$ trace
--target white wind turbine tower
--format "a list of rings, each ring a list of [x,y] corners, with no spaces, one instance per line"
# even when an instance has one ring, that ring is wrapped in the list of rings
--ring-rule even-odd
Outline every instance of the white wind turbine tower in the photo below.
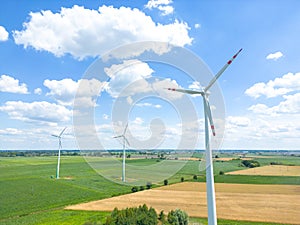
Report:
[[[242,50],[240,49],[223,67],[213,78],[205,88],[201,91],[190,90],[182,89],[171,88],[167,88],[168,90],[180,92],[190,94],[200,94],[203,98],[204,111],[205,123],[205,136],[206,158],[206,180],[207,196],[208,218],[208,225],[217,225],[216,207],[215,196],[214,181],[213,170],[212,158],[212,154],[210,146],[210,138],[208,124],[209,122],[214,137],[216,135],[214,126],[212,116],[211,110],[208,98],[208,91],[216,81]]]
[[[58,151],[59,149],[58,156],[57,170],[56,173],[56,179],[59,179],[59,175],[60,163],[60,152],[62,148],[61,138],[63,134],[67,127],[65,127],[61,132],[59,135],[54,135],[52,134],[51,136],[58,138],[59,144],[59,146]]]
[[[125,135],[126,135],[126,132],[128,127],[128,123],[127,123],[124,130],[122,135],[119,135],[112,138],[122,138],[123,140],[123,155],[122,170],[122,182],[123,182],[127,181],[125,179],[125,167],[126,153],[125,155],[126,144],[126,142],[129,147],[130,145]]]

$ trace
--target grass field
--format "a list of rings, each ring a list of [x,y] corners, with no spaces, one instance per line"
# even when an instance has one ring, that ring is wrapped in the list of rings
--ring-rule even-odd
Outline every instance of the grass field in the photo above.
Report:
[[[262,185],[240,184],[216,184],[216,192],[217,210],[218,218],[229,219],[267,222],[271,222],[297,224],[300,220],[300,186],[288,185]],[[197,217],[207,217],[206,196],[206,192],[205,183],[190,183],[186,182],[154,189],[111,198],[67,207],[67,209],[80,210],[88,210],[111,211],[116,207],[122,208],[138,206],[144,203],[155,208],[159,213],[162,209],[166,212],[176,208],[180,208],[186,211],[190,216]]]
[[[236,175],[252,175],[271,176],[300,176],[300,166],[294,166],[276,165],[270,165],[266,166],[253,168],[248,169],[239,171],[228,172],[227,174]]]
[[[13,220],[18,217],[25,217],[32,214],[62,207],[73,202],[76,203],[110,197],[116,195],[130,192],[130,187],[119,185],[106,180],[94,172],[87,164],[82,157],[62,157],[61,172],[61,180],[52,179],[50,175],[55,175],[56,163],[56,157],[34,157],[32,158],[18,157],[16,158],[0,158],[0,197],[1,201],[0,208],[0,224],[6,224],[6,220]],[[65,177],[70,177],[73,179],[62,179]]]
[[[114,183],[100,176],[88,165],[83,157],[77,156],[70,156],[61,158],[61,180],[51,179],[55,174],[57,159],[56,157],[24,157],[0,158],[0,224],[10,225],[25,224],[82,224],[87,221],[95,222],[104,220],[108,213],[104,212],[68,211],[63,210],[65,206],[85,202],[107,198],[131,192],[131,187]],[[246,169],[238,166],[240,160],[232,160],[227,162],[215,162],[214,165],[216,182],[225,183],[283,184],[289,184],[300,185],[300,181],[299,177],[256,176],[234,175],[228,175],[218,176],[220,170],[227,172]],[[198,181],[205,181],[205,171],[199,171],[199,161],[188,161],[182,169],[172,177],[168,179],[170,183],[178,183],[183,176],[187,180],[193,181],[193,175],[197,173]],[[261,165],[267,165],[272,161],[277,161],[286,164],[300,165],[299,158],[295,157],[277,157],[273,158],[259,158]],[[127,162],[137,165],[151,165],[156,163],[156,160],[147,159],[143,160],[134,159]],[[228,220],[220,220],[219,224],[258,224],[247,222],[231,222]],[[195,218],[194,220],[202,224],[205,224],[206,219]]]

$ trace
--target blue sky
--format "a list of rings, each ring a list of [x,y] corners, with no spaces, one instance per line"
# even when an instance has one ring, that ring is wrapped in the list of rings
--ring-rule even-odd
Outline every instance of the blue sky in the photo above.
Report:
[[[59,132],[66,126],[68,127],[62,144],[65,149],[78,149],[84,144],[76,142],[83,137],[89,142],[87,136],[93,131],[104,149],[121,148],[121,144],[111,137],[121,132],[128,120],[129,126],[129,138],[133,148],[177,148],[186,135],[197,139],[197,144],[187,142],[186,148],[195,146],[203,150],[203,119],[201,98],[163,93],[155,97],[153,90],[143,89],[144,85],[159,88],[170,85],[196,89],[201,85],[206,85],[209,79],[199,76],[200,81],[193,79],[177,68],[155,62],[145,62],[141,60],[144,53],[101,66],[101,78],[89,76],[105,54],[117,47],[136,42],[149,41],[164,41],[197,54],[214,74],[242,47],[242,52],[219,79],[211,96],[211,103],[217,130],[217,137],[211,141],[222,149],[299,149],[300,143],[300,47],[299,43],[300,21],[300,1],[191,1],[177,0],[125,1],[29,1],[23,2],[13,1],[1,2],[0,25],[0,149],[57,149],[57,142],[50,134]],[[83,105],[92,111],[93,130],[87,125],[74,130],[73,115],[82,115],[85,111]],[[186,113],[182,108],[189,112],[187,123],[183,123],[182,114]],[[74,113],[73,107],[76,94],[79,107]],[[122,109],[129,112],[124,117]],[[97,148],[97,143],[92,146],[82,146]],[[135,103],[139,96],[144,97]],[[130,85],[137,84],[133,89]]]

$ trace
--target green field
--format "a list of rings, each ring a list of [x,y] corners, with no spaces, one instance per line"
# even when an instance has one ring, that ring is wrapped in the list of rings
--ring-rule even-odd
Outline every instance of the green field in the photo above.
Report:
[[[88,221],[92,222],[101,221],[103,222],[108,213],[104,212],[90,212],[72,211],[62,210],[65,206],[73,204],[106,198],[113,196],[131,192],[131,187],[114,183],[105,179],[96,173],[85,161],[83,157],[77,156],[67,156],[61,158],[61,179],[57,180],[52,178],[55,174],[57,157],[4,157],[0,158],[0,224],[83,224]],[[218,162],[214,163],[216,182],[239,183],[294,184],[300,185],[300,178],[282,177],[271,177],[255,176],[229,175],[218,175],[220,170],[227,172],[246,168],[239,167],[239,159],[226,162]],[[205,181],[205,171],[198,171],[199,161],[189,161],[179,172],[169,179],[169,183],[179,182],[182,176],[187,180],[193,180],[193,174],[198,175],[198,181]],[[275,159],[286,164],[300,165],[299,157],[276,157],[274,158],[268,158],[258,159],[262,165],[266,165]],[[137,165],[143,165],[156,163],[155,159],[138,159],[134,160],[128,160],[128,163],[133,163]],[[228,221],[222,220],[218,224],[247,224],[244,222]],[[196,221],[200,224],[205,224],[206,219],[191,219]],[[259,224],[257,223],[246,223],[249,224]]]

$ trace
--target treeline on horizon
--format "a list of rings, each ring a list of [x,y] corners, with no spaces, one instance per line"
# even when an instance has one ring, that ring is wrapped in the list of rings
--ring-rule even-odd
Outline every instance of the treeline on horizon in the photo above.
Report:
[[[0,157],[22,157],[43,156],[58,156],[58,150],[0,150]],[[252,154],[256,154],[261,155],[264,153],[270,154],[287,155],[294,156],[300,154],[300,150],[220,150],[216,152],[217,154],[222,153],[231,154],[237,153]],[[116,155],[122,152],[122,150],[114,149],[116,150],[109,150],[105,151],[97,150],[83,150],[85,151],[77,150],[62,150],[61,153],[62,156],[87,156],[85,155],[93,156]],[[178,152],[182,152],[183,150],[159,149],[155,150],[127,150],[126,153],[132,153],[142,155],[155,155],[160,153],[169,154],[174,154]],[[195,153],[203,153],[205,150],[194,150]],[[193,151],[191,150],[184,150],[187,151]]]

